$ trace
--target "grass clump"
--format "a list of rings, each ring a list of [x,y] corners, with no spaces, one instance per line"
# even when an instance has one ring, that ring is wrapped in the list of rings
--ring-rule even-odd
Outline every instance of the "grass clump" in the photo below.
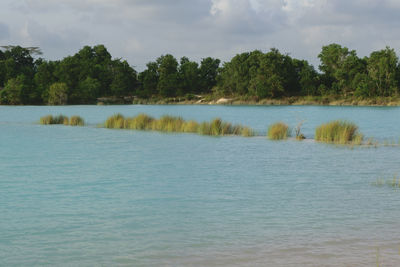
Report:
[[[44,125],[48,125],[52,124],[53,118],[53,116],[51,115],[46,115],[48,116],[41,117],[40,120],[40,124]]]
[[[155,119],[151,117],[146,114],[140,113],[142,114],[140,114],[133,118],[129,118],[125,120],[124,124],[124,128],[138,130],[149,130],[151,127],[151,125],[154,120]]]
[[[329,122],[325,124],[320,125],[316,130],[315,135],[315,140],[322,142],[338,144],[351,144],[360,145],[363,139],[363,135],[358,132],[358,127],[354,123],[340,120]]]
[[[105,128],[118,129],[123,129],[125,125],[125,119],[123,115],[119,114],[116,114],[108,118],[104,124]]]
[[[188,133],[197,133],[199,128],[199,123],[195,122],[197,121],[189,120],[191,121],[188,121],[183,124],[182,131]]]
[[[399,178],[396,174],[391,178],[387,179],[380,177],[375,181],[373,182],[372,183],[373,186],[382,187],[386,185],[386,186],[394,188],[400,188],[400,176]]]
[[[72,126],[84,126],[84,122],[83,118],[82,118],[79,116],[71,116],[69,120],[69,125]]]
[[[248,137],[256,135],[251,128],[238,125],[232,125],[231,123],[225,122],[218,118],[215,119],[210,122],[203,122],[199,124],[198,122],[191,120],[186,122],[183,118],[165,115],[158,119],[155,119],[145,114],[140,114],[135,117],[127,118],[120,114],[115,114],[107,119],[104,124],[104,128],[119,129],[148,130],[167,132],[174,132],[197,133],[203,135],[221,136],[226,135],[239,135]]]
[[[165,132],[183,132],[184,120],[180,117],[176,117],[165,115],[160,118],[161,119],[155,120],[152,124],[152,130],[160,131]]]
[[[67,117],[63,115],[59,115],[54,117],[51,115],[46,115],[48,116],[41,117],[39,123],[43,125],[60,124],[69,125],[69,121],[68,117]]]
[[[286,139],[290,136],[290,132],[289,127],[288,125],[282,122],[278,122],[271,125],[268,129],[267,135],[269,139],[274,140],[281,140]]]

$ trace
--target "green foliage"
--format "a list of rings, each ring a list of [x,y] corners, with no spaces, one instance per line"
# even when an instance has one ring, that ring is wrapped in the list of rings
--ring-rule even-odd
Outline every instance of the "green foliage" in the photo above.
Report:
[[[316,130],[315,135],[315,140],[322,142],[338,144],[347,144],[351,143],[353,144],[360,145],[363,139],[363,135],[358,132],[358,127],[353,123],[346,121],[337,120],[324,124],[320,125]]]
[[[303,96],[316,96],[347,99],[375,99],[380,103],[379,97],[399,97],[400,75],[399,60],[394,50],[388,47],[382,50],[372,52],[369,57],[359,58],[356,52],[338,44],[330,44],[323,47],[319,55],[321,73],[317,72],[307,61],[296,59],[273,48],[267,52],[256,50],[239,54],[220,66],[220,60],[209,57],[202,59],[200,64],[183,57],[179,62],[171,54],[163,55],[149,63],[144,71],[137,73],[125,60],[113,58],[104,45],[85,46],[76,53],[58,61],[47,61],[40,58],[36,60],[32,57],[41,53],[39,47],[1,46],[0,51],[0,104],[93,104],[100,98],[121,100],[136,97],[163,101],[166,97],[172,101],[182,101],[182,97],[188,95],[208,94],[209,99],[221,96],[259,101],[264,98],[278,99]],[[64,90],[53,88],[57,85],[63,84]]]
[[[51,105],[63,105],[67,104],[68,100],[68,88],[66,83],[54,83],[50,86],[48,96],[48,104]]]
[[[397,80],[398,68],[398,58],[394,50],[386,46],[386,49],[378,51],[372,52],[370,56],[367,60],[367,64],[368,76],[371,82],[371,90],[373,91],[372,95],[384,96],[388,96],[397,95],[398,91],[398,85],[399,81]]]
[[[290,135],[290,131],[288,125],[282,122],[278,122],[269,126],[267,133],[267,137],[272,140],[278,140],[287,139]]]
[[[162,56],[157,59],[159,78],[157,87],[159,94],[163,97],[170,97],[176,95],[176,90],[178,86],[178,62],[172,55],[168,54]]]

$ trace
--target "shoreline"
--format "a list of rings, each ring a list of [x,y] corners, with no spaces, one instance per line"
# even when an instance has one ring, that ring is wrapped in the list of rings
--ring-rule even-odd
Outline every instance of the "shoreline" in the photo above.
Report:
[[[131,103],[124,102],[123,104],[161,105],[175,104],[176,105],[230,105],[237,106],[244,105],[267,106],[329,106],[375,106],[379,107],[400,106],[400,98],[390,97],[372,98],[368,99],[354,98],[319,97],[289,97],[273,99],[275,98],[255,99],[245,99],[241,97],[220,97],[200,96],[196,99],[175,98],[153,99],[148,99],[134,98]],[[98,102],[97,105],[119,104],[117,103],[111,103]]]

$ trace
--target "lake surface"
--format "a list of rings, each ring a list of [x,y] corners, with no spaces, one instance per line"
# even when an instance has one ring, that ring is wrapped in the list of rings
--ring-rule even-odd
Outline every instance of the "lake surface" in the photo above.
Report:
[[[65,266],[293,266],[376,266],[377,259],[383,266],[400,266],[400,189],[371,185],[380,177],[389,179],[400,172],[400,146],[383,146],[376,148],[349,148],[317,143],[311,140],[299,141],[270,141],[261,136],[252,138],[232,137],[210,137],[191,134],[168,134],[149,132],[103,129],[96,126],[115,113],[132,116],[142,112],[158,117],[165,114],[201,121],[220,117],[224,120],[249,126],[264,135],[270,123],[283,121],[293,126],[304,119],[302,130],[307,138],[313,138],[316,125],[335,119],[346,119],[357,123],[362,133],[377,140],[400,140],[400,108],[392,107],[245,106],[153,106],[129,105],[125,106],[0,107],[0,266],[60,265]],[[37,125],[38,118],[48,114],[81,115],[89,125],[84,127],[48,126]]]

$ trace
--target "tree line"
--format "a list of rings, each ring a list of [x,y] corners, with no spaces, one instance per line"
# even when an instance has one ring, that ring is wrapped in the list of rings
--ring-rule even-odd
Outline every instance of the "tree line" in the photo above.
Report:
[[[382,50],[372,52],[368,57],[360,58],[355,51],[337,44],[324,45],[319,55],[320,63],[318,71],[305,60],[296,59],[274,48],[267,52],[257,50],[236,55],[228,62],[223,63],[218,59],[207,57],[197,63],[184,56],[178,61],[173,55],[166,54],[147,64],[145,70],[139,73],[123,59],[113,59],[104,45],[85,46],[74,55],[55,61],[49,61],[37,56],[42,55],[38,47],[3,46],[0,50],[0,104],[20,105],[25,104],[86,104],[95,103],[99,97],[115,97],[134,96],[142,98],[152,98],[185,97],[196,94],[214,94],[218,96],[241,96],[257,98],[276,98],[296,96],[322,96],[333,95],[343,97],[358,97],[365,98],[398,96],[400,85],[400,67],[399,60],[394,50],[388,47]]]

